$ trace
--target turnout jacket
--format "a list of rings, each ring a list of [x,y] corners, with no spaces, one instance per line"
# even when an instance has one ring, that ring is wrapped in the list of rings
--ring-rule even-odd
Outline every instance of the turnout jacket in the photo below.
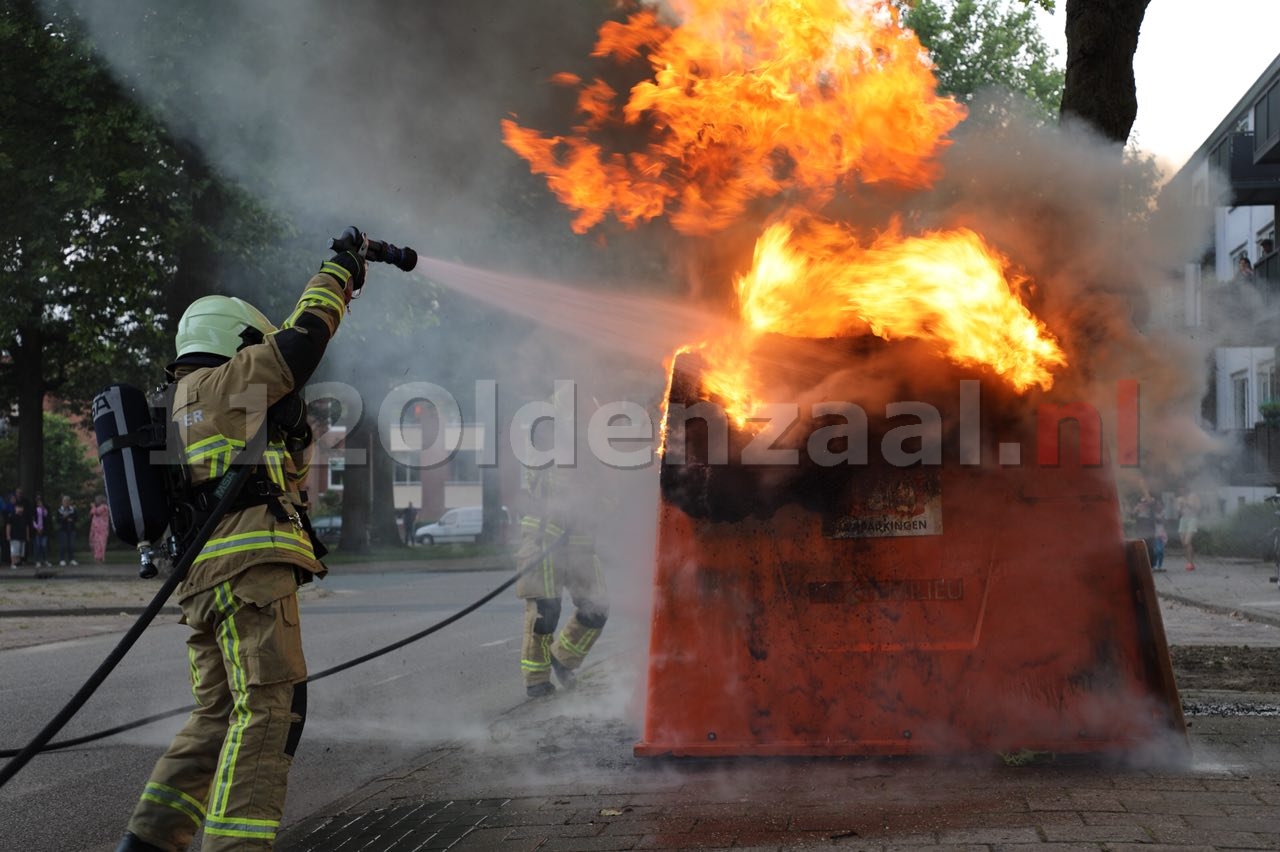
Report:
[[[233,458],[258,434],[270,406],[307,382],[345,313],[344,288],[349,272],[331,262],[309,280],[294,311],[278,330],[245,347],[220,366],[198,368],[177,378],[172,414],[193,485],[199,486],[228,474]],[[307,532],[291,520],[279,520],[277,514],[291,514],[303,504],[300,493],[307,471],[305,452],[287,453],[282,429],[272,426],[262,463],[271,482],[280,488],[286,512],[273,512],[273,506],[255,505],[226,513],[196,558],[176,594],[179,602],[239,575],[251,567],[262,564],[285,565],[323,577],[324,568],[315,555]],[[289,571],[270,573],[293,588],[275,590],[284,595],[296,588],[296,579]],[[305,410],[299,408],[297,416],[305,419]]]

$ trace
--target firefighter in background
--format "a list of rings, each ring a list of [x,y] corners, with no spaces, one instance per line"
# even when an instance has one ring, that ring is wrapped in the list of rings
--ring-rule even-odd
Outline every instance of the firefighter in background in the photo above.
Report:
[[[521,535],[517,564],[523,565],[554,544],[566,530],[568,538],[518,578],[515,594],[526,601],[521,660],[521,668],[528,697],[539,697],[553,694],[552,673],[564,688],[573,689],[577,678],[575,674],[599,636],[608,616],[607,593],[593,535],[586,525],[588,495],[564,480],[567,473],[582,473],[550,466],[537,470],[526,468],[523,473]],[[567,590],[575,610],[559,634],[555,635],[560,619],[563,594]]]
[[[221,520],[175,592],[191,634],[187,641],[193,692],[198,705],[153,770],[116,852],[184,850],[202,825],[204,851],[271,849],[283,812],[288,771],[303,728],[306,709],[306,668],[302,650],[297,594],[299,585],[325,573],[312,544],[301,487],[310,435],[299,391],[315,370],[354,293],[364,285],[366,241],[358,249],[336,253],[307,284],[292,314],[278,330],[254,307],[234,297],[210,296],[195,300],[180,319],[176,337],[177,358],[167,369],[173,392],[173,417],[195,493],[208,494],[267,419],[269,425],[267,448],[232,509]]]

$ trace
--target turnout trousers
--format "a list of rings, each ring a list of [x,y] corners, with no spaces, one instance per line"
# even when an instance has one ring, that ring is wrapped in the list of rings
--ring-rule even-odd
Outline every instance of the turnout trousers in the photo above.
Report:
[[[516,582],[516,595],[526,601],[520,666],[526,687],[550,681],[553,659],[571,671],[579,668],[599,636],[608,614],[607,593],[600,561],[596,553],[592,536],[571,535],[565,543],[541,560]],[[517,556],[517,564],[523,565],[556,540],[562,531],[555,526],[527,517],[523,519],[521,543]],[[562,596],[567,590],[574,606],[574,613],[557,636]]]
[[[271,849],[283,811],[288,773],[305,719],[306,679],[293,568],[279,565],[259,565],[181,602],[184,620],[193,630],[187,642],[193,696],[198,705],[155,766],[127,828],[145,841],[164,849],[184,850],[202,826],[204,852]]]

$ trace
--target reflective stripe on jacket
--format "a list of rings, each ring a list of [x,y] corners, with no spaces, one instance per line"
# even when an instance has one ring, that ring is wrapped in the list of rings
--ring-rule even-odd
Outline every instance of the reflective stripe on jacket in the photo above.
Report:
[[[227,474],[232,460],[259,431],[269,406],[294,390],[293,375],[271,334],[261,343],[246,346],[225,363],[216,367],[197,369],[178,379],[172,416],[182,441],[184,458],[195,486]],[[263,563],[288,564],[319,575],[324,572],[305,533],[288,520],[280,521],[268,506],[260,505],[229,513],[219,522],[176,592],[180,601],[234,577],[250,566]],[[323,272],[311,278],[296,308],[282,328],[290,328],[304,311],[321,318],[332,335],[343,316],[342,284],[332,275]],[[260,460],[270,479],[298,503],[305,472],[281,441],[273,437]]]

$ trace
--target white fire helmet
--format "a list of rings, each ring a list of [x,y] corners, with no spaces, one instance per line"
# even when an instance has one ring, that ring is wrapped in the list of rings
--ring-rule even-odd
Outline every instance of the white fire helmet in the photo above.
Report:
[[[265,335],[276,331],[274,325],[255,307],[236,297],[213,295],[197,299],[186,310],[179,321],[175,341],[178,358],[195,353],[205,353],[231,358],[245,343],[242,334],[246,328],[253,328]]]

